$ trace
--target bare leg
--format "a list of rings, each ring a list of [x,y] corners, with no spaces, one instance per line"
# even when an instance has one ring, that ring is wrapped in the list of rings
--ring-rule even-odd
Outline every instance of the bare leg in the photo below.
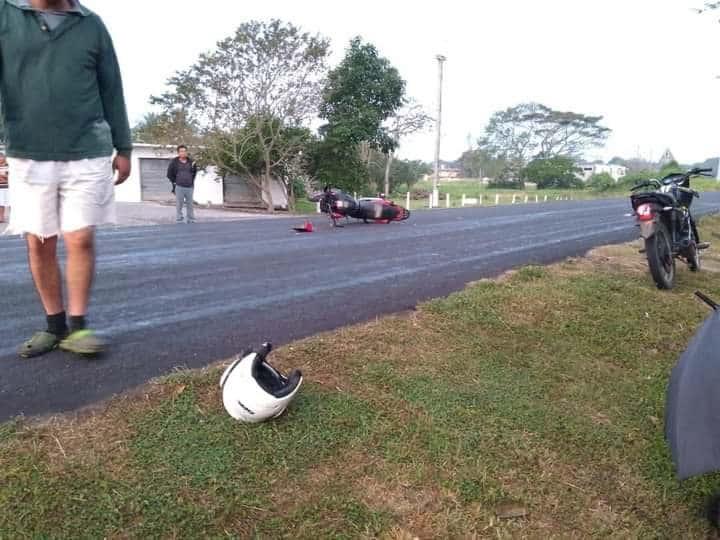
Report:
[[[0,223],[3,223],[5,220],[5,208],[4,206],[0,206]]]
[[[89,228],[70,233],[65,233],[64,237],[67,254],[66,276],[68,295],[68,316],[84,316],[87,312],[91,288],[93,280],[95,267],[94,229]]]
[[[31,235],[27,235],[28,255],[31,272],[40,298],[47,315],[59,314],[63,311],[61,276],[57,258],[57,237],[48,238],[43,241],[38,237]]]

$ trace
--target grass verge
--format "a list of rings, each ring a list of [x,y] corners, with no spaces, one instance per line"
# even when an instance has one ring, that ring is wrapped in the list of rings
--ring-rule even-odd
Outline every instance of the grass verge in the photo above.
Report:
[[[255,427],[235,423],[223,412],[216,386],[222,367],[173,375],[97,410],[41,422],[21,421],[0,425],[0,538],[138,538],[151,537],[320,538],[611,537],[702,538],[708,533],[699,513],[704,497],[720,486],[718,475],[678,484],[662,436],[664,393],[670,369],[708,310],[691,298],[696,288],[720,298],[720,256],[710,251],[701,274],[680,270],[677,289],[665,294],[654,289],[636,245],[600,248],[586,257],[546,268],[526,267],[496,280],[479,282],[454,295],[422,305],[416,311],[305,340],[276,351],[274,358],[282,367],[301,366],[309,381],[290,410],[281,420]],[[708,218],[701,223],[704,236],[720,235],[720,218]]]

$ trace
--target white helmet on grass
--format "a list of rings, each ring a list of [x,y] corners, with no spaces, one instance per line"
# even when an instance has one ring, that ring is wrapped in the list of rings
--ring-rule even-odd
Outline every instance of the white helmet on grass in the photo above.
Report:
[[[280,416],[284,412],[299,390],[303,379],[300,370],[294,370],[287,378],[267,362],[267,356],[272,349],[272,344],[266,343],[258,351],[242,354],[226,369],[221,378],[220,385],[223,395],[223,403],[226,410],[232,417],[243,422],[256,423]]]

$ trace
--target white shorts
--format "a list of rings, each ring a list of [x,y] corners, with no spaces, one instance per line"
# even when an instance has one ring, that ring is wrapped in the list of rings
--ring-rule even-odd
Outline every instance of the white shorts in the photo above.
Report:
[[[9,190],[6,188],[0,188],[0,207],[8,207],[9,205]]]
[[[31,234],[43,239],[57,236],[61,233],[72,232],[109,223],[115,223],[114,178],[110,157],[63,162],[42,161],[8,158],[10,199],[13,205],[7,234]]]

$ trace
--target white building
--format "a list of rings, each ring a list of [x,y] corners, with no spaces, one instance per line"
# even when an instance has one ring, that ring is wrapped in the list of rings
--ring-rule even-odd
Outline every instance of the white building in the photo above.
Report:
[[[586,182],[594,175],[605,173],[609,174],[616,182],[618,181],[627,175],[627,167],[620,165],[598,164],[582,164],[578,167],[582,170],[579,174],[582,179]]]
[[[116,188],[116,200],[126,202],[136,202],[147,201],[171,203],[176,199],[171,192],[171,185],[166,176],[169,163],[176,155],[176,147],[147,144],[135,144],[133,148],[131,176],[126,182]],[[230,176],[224,179],[219,177],[212,166],[205,171],[199,171],[195,182],[194,199],[197,204],[236,207],[265,208],[264,195],[255,186],[239,177]],[[287,209],[288,203],[284,190],[279,181],[276,181],[272,190],[273,201],[277,209]]]

